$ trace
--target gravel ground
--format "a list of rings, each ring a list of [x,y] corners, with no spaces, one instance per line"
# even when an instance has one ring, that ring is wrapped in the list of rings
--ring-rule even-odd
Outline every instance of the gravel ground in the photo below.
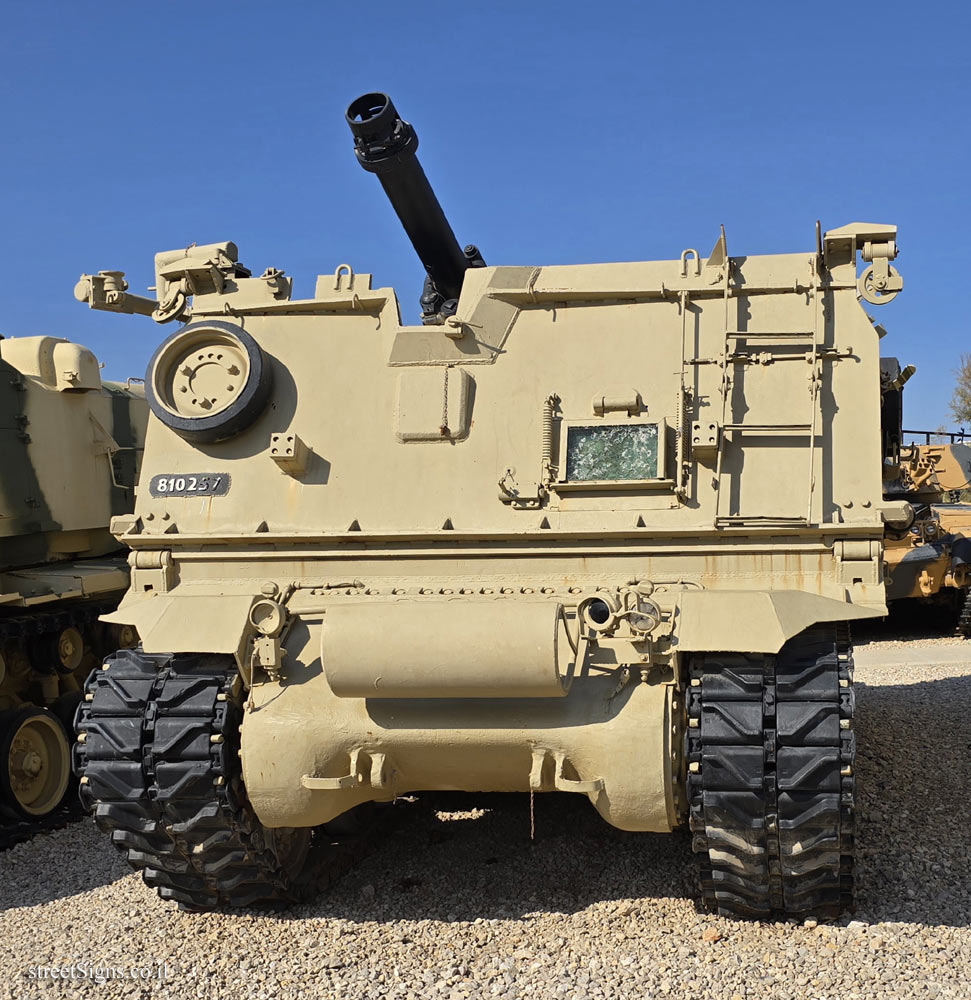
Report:
[[[971,864],[968,853],[971,716],[971,642],[966,663],[934,664],[934,649],[954,642],[923,638],[913,644],[915,664],[879,665],[879,649],[898,649],[901,640],[885,633],[868,636],[866,663],[858,669],[861,797],[860,849],[863,883],[856,915],[833,924],[758,924],[710,916],[696,910],[688,836],[631,835],[614,831],[578,796],[543,796],[536,799],[536,842],[530,843],[527,797],[467,796],[411,805],[382,848],[325,895],[286,913],[188,915],[156,899],[88,820],[0,854],[0,997],[101,995],[135,997],[362,997],[713,998],[971,998]],[[157,977],[161,962],[164,979],[48,982],[31,978],[32,967],[75,965],[75,977],[101,967],[143,967]]]

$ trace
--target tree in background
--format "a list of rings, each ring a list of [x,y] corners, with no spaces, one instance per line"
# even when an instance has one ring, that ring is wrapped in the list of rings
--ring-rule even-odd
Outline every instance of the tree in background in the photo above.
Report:
[[[955,386],[949,405],[956,424],[963,425],[971,421],[971,354],[961,354],[959,361],[959,365],[953,372],[956,378]]]

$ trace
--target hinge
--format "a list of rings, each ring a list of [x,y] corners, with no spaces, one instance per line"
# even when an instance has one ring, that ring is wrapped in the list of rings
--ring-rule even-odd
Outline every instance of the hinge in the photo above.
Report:
[[[836,540],[833,549],[837,564],[837,573],[840,584],[851,587],[857,584],[878,584],[882,582],[882,543],[874,540]]]
[[[131,570],[131,588],[132,592],[152,593],[167,593],[176,583],[176,567],[170,550],[138,550],[130,553],[128,560]]]

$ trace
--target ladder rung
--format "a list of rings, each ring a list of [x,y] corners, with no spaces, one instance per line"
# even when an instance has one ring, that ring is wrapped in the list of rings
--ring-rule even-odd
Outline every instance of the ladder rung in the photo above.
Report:
[[[727,431],[737,431],[767,433],[793,434],[810,433],[813,429],[811,424],[793,424],[789,425],[777,424],[750,424],[732,423],[725,424],[723,429]]]
[[[765,331],[726,331],[726,337],[734,338],[765,339],[796,339],[815,340],[815,334],[811,331],[790,331],[786,332],[780,331],[775,332]]]
[[[771,525],[777,524],[781,526],[790,525],[809,525],[809,521],[806,517],[798,516],[750,515],[720,515],[716,520],[716,524],[750,524],[755,523]]]

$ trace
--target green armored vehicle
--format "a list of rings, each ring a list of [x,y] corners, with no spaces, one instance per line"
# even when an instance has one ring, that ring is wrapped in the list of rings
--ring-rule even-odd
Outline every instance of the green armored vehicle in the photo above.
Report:
[[[907,504],[882,497],[878,334],[857,301],[886,302],[899,292],[894,226],[855,224],[817,235],[809,250],[786,255],[731,257],[723,230],[707,258],[690,247],[663,261],[567,266],[486,266],[477,248],[459,246],[416,158],[417,136],[382,93],[354,101],[347,114],[359,162],[383,184],[427,271],[421,326],[402,324],[395,292],[344,265],[318,279],[313,298],[292,299],[290,278],[274,267],[254,278],[229,242],[157,255],[158,300],[108,302],[107,275],[90,276],[92,304],[186,322],[158,347],[146,377],[152,414],[136,511],[113,520],[115,535],[133,548],[132,586],[112,622],[138,628],[142,647],[114,655],[91,677],[77,723],[82,794],[99,824],[163,898],[202,909],[292,898],[300,884],[312,831],[363,804],[417,790],[568,791],[587,798],[609,824],[634,832],[691,827],[706,906],[734,915],[835,915],[853,903],[855,741],[849,621],[885,614],[884,526],[905,520]]]
[[[0,754],[0,843],[45,824],[64,801],[71,779],[72,720],[85,678],[106,654],[136,641],[132,627],[101,624],[98,615],[115,609],[130,580],[124,546],[108,532],[109,518],[131,510],[148,412],[141,386],[102,382],[98,361],[90,350],[61,338],[37,336],[0,340]]]

